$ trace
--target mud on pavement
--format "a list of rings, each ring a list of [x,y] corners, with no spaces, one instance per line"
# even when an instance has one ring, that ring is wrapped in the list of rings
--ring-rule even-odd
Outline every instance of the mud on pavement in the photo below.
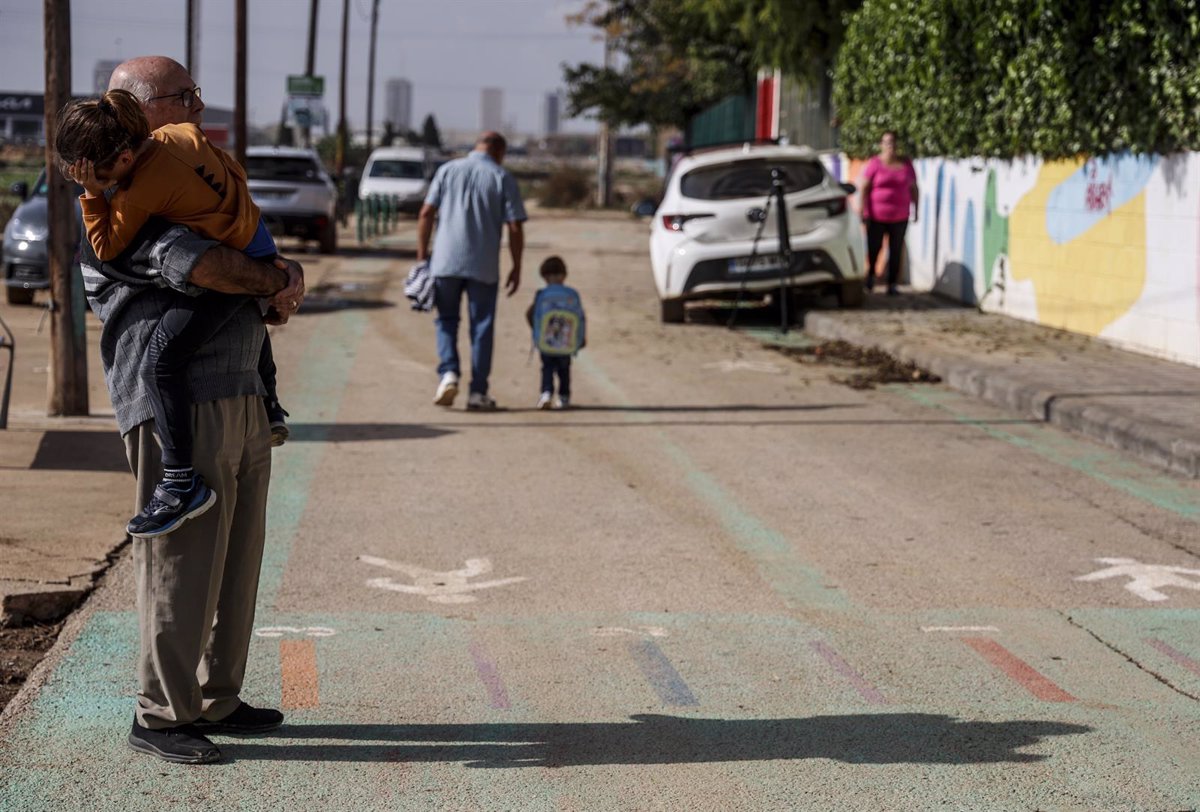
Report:
[[[875,348],[866,348],[836,340],[805,346],[772,346],[776,351],[801,363],[820,364],[855,371],[847,375],[830,375],[831,380],[857,390],[870,390],[879,384],[902,383],[939,383],[942,379],[910,362],[900,361],[890,354]]]

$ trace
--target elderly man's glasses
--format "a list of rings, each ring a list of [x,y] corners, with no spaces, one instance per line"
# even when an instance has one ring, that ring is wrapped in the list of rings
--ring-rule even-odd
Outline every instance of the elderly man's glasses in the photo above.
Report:
[[[153,101],[163,99],[178,98],[183,107],[189,108],[192,107],[195,101],[201,97],[201,89],[198,85],[180,92],[152,97],[147,101]]]

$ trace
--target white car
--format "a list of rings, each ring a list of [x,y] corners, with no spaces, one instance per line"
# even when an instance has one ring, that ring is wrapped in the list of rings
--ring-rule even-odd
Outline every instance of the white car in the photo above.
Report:
[[[309,149],[262,146],[246,148],[246,169],[251,197],[259,207],[264,221],[273,234],[318,240],[321,253],[332,254],[337,250],[337,187],[325,170],[317,153]]]
[[[835,181],[814,152],[806,147],[749,144],[694,152],[678,159],[651,225],[650,250],[654,278],[661,303],[662,321],[672,323],[685,321],[685,301],[707,299],[760,299],[778,293],[784,281],[789,288],[823,289],[835,292],[843,306],[861,306],[864,296],[862,270],[853,248],[861,239],[852,233],[847,201],[855,187]],[[771,198],[773,169],[782,180],[793,261],[789,273],[782,272],[776,201]]]
[[[429,184],[437,163],[434,151],[423,147],[383,147],[373,150],[364,168],[358,189],[360,200],[376,195],[385,196],[396,200],[401,211],[414,214],[419,210],[429,189]]]

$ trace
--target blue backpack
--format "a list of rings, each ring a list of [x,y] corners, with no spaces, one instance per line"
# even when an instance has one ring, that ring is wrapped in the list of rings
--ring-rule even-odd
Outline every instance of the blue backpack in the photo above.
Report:
[[[579,294],[572,288],[562,285],[550,285],[537,292],[533,308],[533,343],[538,352],[552,356],[571,356],[578,352],[586,338],[586,321]]]

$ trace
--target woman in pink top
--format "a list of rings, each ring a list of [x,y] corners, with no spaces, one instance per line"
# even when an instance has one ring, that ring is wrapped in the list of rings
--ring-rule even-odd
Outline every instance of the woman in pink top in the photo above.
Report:
[[[896,135],[894,131],[885,131],[881,138],[879,154],[868,162],[862,177],[862,201],[861,213],[867,232],[868,271],[866,287],[873,290],[876,264],[885,234],[888,240],[887,291],[889,295],[896,295],[907,224],[910,217],[915,224],[918,219],[918,189],[916,175],[910,160],[898,156],[896,150]]]

